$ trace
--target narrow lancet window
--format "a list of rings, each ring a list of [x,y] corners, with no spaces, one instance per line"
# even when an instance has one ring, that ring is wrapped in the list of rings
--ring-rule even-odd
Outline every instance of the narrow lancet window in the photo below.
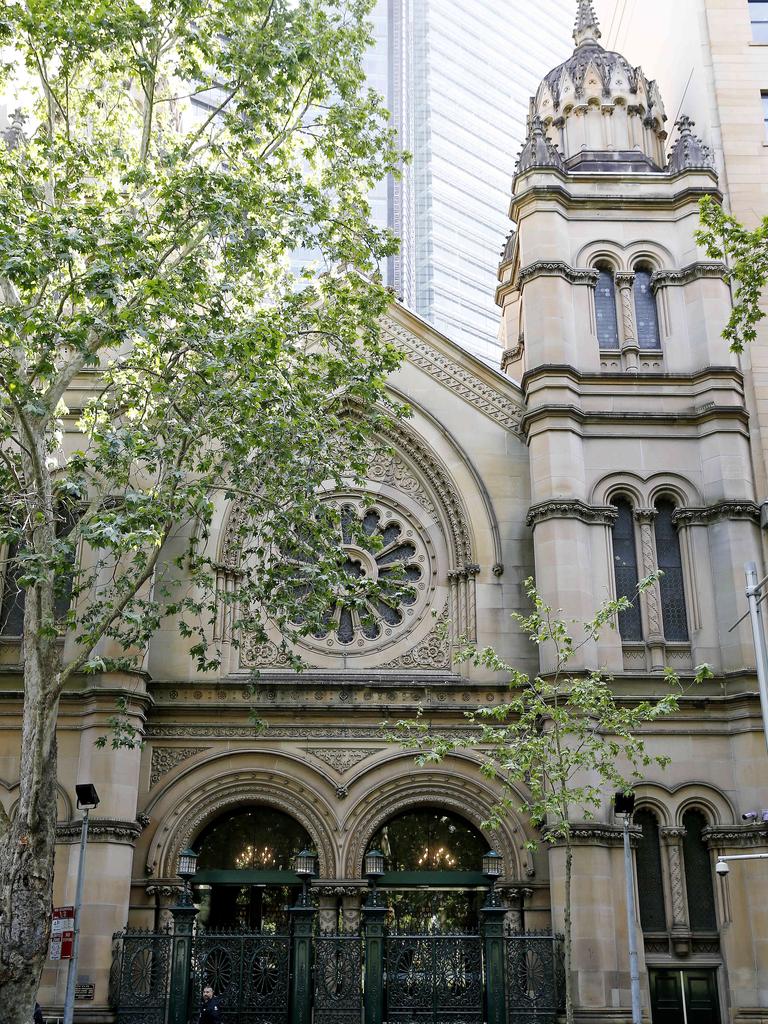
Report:
[[[644,808],[637,811],[634,816],[634,824],[642,828],[642,836],[637,847],[637,875],[641,924],[644,932],[664,932],[666,928],[666,919],[659,828],[657,819],[654,813],[648,809]]]
[[[609,268],[598,268],[598,277],[595,295],[595,307],[598,342],[601,350],[617,350],[619,346],[618,326],[614,274]]]
[[[619,613],[619,631],[623,641],[642,641],[642,623],[638,597],[636,592],[638,583],[638,567],[633,514],[631,505],[625,498],[619,498],[614,503],[618,513],[613,528],[613,547],[616,598],[627,597],[632,603],[632,607]]]
[[[662,573],[660,584],[663,623],[665,640],[675,642],[687,642],[689,637],[680,542],[673,518],[675,510],[674,504],[668,500],[661,500],[656,505],[657,515],[655,523],[655,531],[658,566]]]
[[[661,347],[656,299],[652,289],[650,269],[642,268],[635,271],[634,290],[638,346],[644,350],[657,350]]]

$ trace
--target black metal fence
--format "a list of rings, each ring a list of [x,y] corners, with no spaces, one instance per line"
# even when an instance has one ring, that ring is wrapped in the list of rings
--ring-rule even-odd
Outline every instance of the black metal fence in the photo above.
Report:
[[[535,933],[499,936],[503,951],[503,992],[489,992],[486,936],[478,935],[428,934],[415,935],[387,934],[382,946],[367,946],[365,933],[317,934],[311,938],[312,972],[309,980],[312,1024],[454,1024],[480,1024],[492,1020],[513,1024],[554,1024],[564,1005],[564,979],[560,941],[555,935]],[[197,1020],[203,986],[210,985],[222,1002],[225,1024],[300,1024],[304,1019],[296,1004],[296,987],[293,975],[297,936],[233,932],[199,932],[191,937],[168,931],[127,930],[115,935],[110,991],[117,1024],[179,1024]],[[383,999],[369,1005],[366,1017],[364,984],[366,961],[374,948],[382,950]],[[173,1005],[183,991],[185,1006]],[[173,975],[185,971],[182,986]]]

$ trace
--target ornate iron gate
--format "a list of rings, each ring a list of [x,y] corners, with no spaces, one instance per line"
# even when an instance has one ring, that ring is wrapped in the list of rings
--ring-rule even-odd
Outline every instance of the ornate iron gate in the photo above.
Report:
[[[169,993],[171,954],[173,937],[170,932],[159,933],[137,930],[115,936],[113,952],[113,964],[110,982],[110,998],[117,1011],[117,1024],[164,1024]]]
[[[528,933],[508,936],[505,940],[505,981],[508,1018],[516,1024],[554,1024],[558,1014],[564,1009],[565,979],[561,945],[558,938],[550,934]]]
[[[428,935],[415,936],[391,935],[386,939],[386,1017],[389,1024],[483,1024],[484,995],[482,945],[480,935]]]
[[[240,932],[204,932],[194,937],[192,945],[192,975],[191,1000],[193,1008],[199,1005],[203,988],[208,984],[221,999],[225,1024],[288,1024],[289,1014],[291,937],[282,935],[248,934]]]
[[[362,977],[363,973],[363,940],[359,934],[320,934],[314,939],[314,1024],[361,1024],[363,997]]]

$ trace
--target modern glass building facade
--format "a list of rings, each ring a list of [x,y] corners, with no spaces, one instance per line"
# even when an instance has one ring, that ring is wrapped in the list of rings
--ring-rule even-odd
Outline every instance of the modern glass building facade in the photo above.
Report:
[[[496,362],[498,358],[497,332],[499,316],[494,301],[498,256],[509,228],[508,205],[514,163],[524,137],[529,99],[547,70],[571,54],[575,6],[572,0],[509,0],[504,4],[480,0],[378,0],[375,17],[377,43],[369,58],[371,84],[384,94],[400,133],[402,147],[414,155],[401,180],[387,184],[386,221],[402,237],[402,252],[389,267],[389,280],[405,304],[463,346]],[[383,224],[383,193],[373,197],[379,220]]]

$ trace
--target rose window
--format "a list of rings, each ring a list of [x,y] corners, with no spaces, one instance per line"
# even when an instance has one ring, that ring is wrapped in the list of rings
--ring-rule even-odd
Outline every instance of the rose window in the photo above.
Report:
[[[383,646],[408,632],[425,611],[432,588],[433,560],[428,543],[418,527],[404,512],[382,501],[354,497],[333,500],[340,512],[340,545],[346,557],[344,570],[350,582],[349,587],[340,587],[335,600],[326,610],[322,624],[313,634],[302,639],[301,644],[323,649],[338,648],[364,653],[368,648]]]

